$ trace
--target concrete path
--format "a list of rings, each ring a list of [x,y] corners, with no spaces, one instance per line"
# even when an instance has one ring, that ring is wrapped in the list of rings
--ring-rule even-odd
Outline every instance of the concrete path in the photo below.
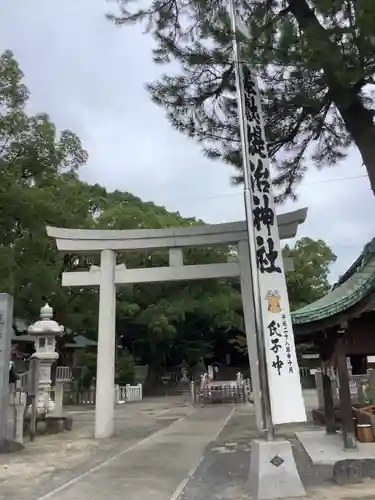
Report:
[[[143,500],[147,498],[155,500],[176,500],[200,462],[206,446],[217,437],[232,415],[233,408],[229,406],[200,408],[195,410],[187,406],[170,408],[151,407],[144,409],[145,417],[140,410],[132,410],[133,418],[128,418],[126,423],[131,426],[130,432],[124,425],[124,421],[120,419],[118,423],[117,439],[97,442],[84,435],[87,430],[78,420],[93,418],[87,411],[75,415],[78,419],[75,439],[71,439],[71,446],[76,447],[79,442],[84,443],[82,456],[78,458],[73,452],[69,464],[69,451],[62,456],[53,456],[50,449],[44,458],[42,452],[38,452],[39,462],[33,453],[29,455],[35,465],[32,469],[36,474],[38,464],[42,472],[34,478],[29,470],[27,483],[23,473],[8,477],[0,486],[0,500],[69,500],[95,500],[112,499]],[[146,421],[153,432],[145,432]],[[25,453],[22,460],[22,467],[25,467]],[[54,438],[55,446],[58,438]],[[53,446],[53,440],[48,446]],[[14,468],[14,463],[8,465]]]
[[[72,413],[74,420],[72,432],[44,436],[37,436],[33,444],[25,438],[25,448],[21,453],[0,454],[0,500],[34,500],[55,488],[92,468],[127,448],[131,447],[141,440],[173,423],[178,419],[187,415],[192,409],[180,398],[162,399],[149,399],[142,402],[130,405],[122,405],[115,410],[115,439],[97,441],[93,440],[94,423],[94,412],[92,408],[75,407]]]
[[[231,414],[232,409],[227,407],[194,410],[185,417],[175,422],[168,427],[124,450],[82,475],[42,497],[37,500],[101,500],[109,496],[111,500],[143,500],[147,499],[160,500],[176,499],[192,473],[198,466],[206,445],[211,441],[215,439],[224,426]]]
[[[251,406],[238,406],[233,416],[215,441],[210,443],[206,449],[200,465],[187,484],[178,500],[250,500],[249,488],[247,483],[251,456],[251,439],[256,438],[255,425],[255,417]],[[303,500],[375,500],[375,481],[365,481],[360,484],[353,484],[340,487],[333,484],[331,466],[313,466],[310,459],[295,435],[295,429],[303,426],[285,426],[278,430],[277,435],[285,436],[291,441],[294,456],[301,479],[306,489],[307,495]]]
[[[0,455],[0,500],[149,500],[250,500],[247,483],[251,452],[251,440],[256,437],[254,412],[251,405],[233,407],[217,405],[194,409],[181,399],[164,398],[116,408],[116,435],[115,439],[96,441],[92,439],[94,413],[89,409],[74,409],[74,431],[64,434],[37,438],[33,444],[27,443],[24,451],[18,454]],[[287,426],[278,431],[291,440],[296,463],[302,480],[307,490],[309,500],[335,500],[374,499],[375,482],[341,488],[336,487],[328,480],[330,475],[327,466],[314,467],[295,435],[300,428]]]
[[[249,489],[247,484],[251,457],[251,441],[257,437],[254,411],[251,405],[237,407],[233,416],[215,441],[210,443],[205,452],[202,462],[183,491],[180,500],[250,500]],[[293,430],[282,428],[279,435],[286,436],[291,440],[294,455],[301,479],[309,492],[317,485],[323,485],[327,487],[330,474],[329,468],[313,469],[307,455],[294,435]]]

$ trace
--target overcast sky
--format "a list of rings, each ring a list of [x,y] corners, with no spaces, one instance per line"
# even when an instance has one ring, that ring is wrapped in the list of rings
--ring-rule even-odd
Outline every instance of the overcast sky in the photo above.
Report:
[[[144,85],[155,80],[162,70],[152,62],[151,50],[153,42],[150,36],[143,34],[140,26],[118,28],[106,20],[104,14],[114,7],[102,0],[0,0],[0,50],[12,49],[25,75],[25,82],[32,93],[31,106],[33,112],[47,112],[59,129],[69,128],[80,136],[90,156],[87,166],[82,169],[81,175],[84,180],[101,184],[110,190],[116,189],[128,191],[144,200],[151,200],[185,216],[195,216],[211,223],[239,220],[244,217],[241,189],[230,185],[231,169],[226,165],[207,160],[202,154],[198,145],[172,129],[165,118],[163,111],[151,102]],[[337,254],[338,260],[332,270],[332,279],[346,270],[362,250],[364,244],[375,236],[375,202],[357,151],[338,167],[319,171],[313,167],[298,191],[299,201],[282,206],[279,211],[288,211],[307,206],[309,210],[306,223],[300,228],[298,235],[324,239]]]

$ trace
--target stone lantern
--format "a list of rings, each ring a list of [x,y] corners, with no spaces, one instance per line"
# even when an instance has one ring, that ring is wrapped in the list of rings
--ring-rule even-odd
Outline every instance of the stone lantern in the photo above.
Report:
[[[31,356],[39,360],[39,364],[37,406],[37,412],[41,414],[46,414],[52,412],[55,408],[55,403],[50,399],[51,383],[51,368],[53,363],[59,358],[59,354],[55,351],[56,343],[56,337],[61,336],[64,332],[64,327],[60,325],[52,319],[53,315],[53,310],[47,303],[40,311],[40,320],[31,325],[28,329],[29,334],[35,338],[34,344],[36,352]]]

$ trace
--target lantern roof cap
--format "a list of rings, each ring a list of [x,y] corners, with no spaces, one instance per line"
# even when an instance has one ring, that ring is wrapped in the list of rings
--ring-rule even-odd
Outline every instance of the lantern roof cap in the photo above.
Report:
[[[53,318],[53,309],[47,302],[40,310],[40,319],[33,324],[29,326],[28,330],[28,334],[38,336],[49,335],[58,336],[64,334],[64,327],[51,318]]]

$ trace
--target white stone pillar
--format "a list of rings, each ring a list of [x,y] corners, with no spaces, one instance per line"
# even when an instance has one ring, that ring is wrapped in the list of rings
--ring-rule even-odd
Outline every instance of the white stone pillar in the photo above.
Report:
[[[255,318],[253,296],[251,271],[248,245],[248,241],[240,241],[237,246],[240,266],[240,274],[241,290],[246,334],[251,377],[251,382],[253,393],[253,399],[255,408],[257,429],[260,433],[263,429],[261,405],[261,399],[259,373]]]
[[[11,345],[13,313],[13,296],[4,293],[0,293],[0,450],[6,446],[7,436],[8,413],[9,403],[9,368]]]
[[[195,382],[193,381],[190,382],[191,396],[192,404],[195,405],[196,401],[195,384]]]
[[[62,381],[56,381],[55,386],[55,408],[53,412],[53,416],[57,416],[62,417],[63,415],[63,407],[64,387],[64,382]]]
[[[115,282],[115,271],[116,259],[115,252],[111,250],[102,250],[101,254],[100,269],[101,274],[99,304],[98,333],[97,360],[96,397],[95,420],[95,438],[107,438],[113,436],[114,426],[114,400],[115,340],[116,291]]]
[[[14,441],[18,443],[23,444],[24,417],[26,405],[26,393],[22,392],[17,392],[16,395],[15,406],[14,411],[15,409],[15,422],[14,437]]]

